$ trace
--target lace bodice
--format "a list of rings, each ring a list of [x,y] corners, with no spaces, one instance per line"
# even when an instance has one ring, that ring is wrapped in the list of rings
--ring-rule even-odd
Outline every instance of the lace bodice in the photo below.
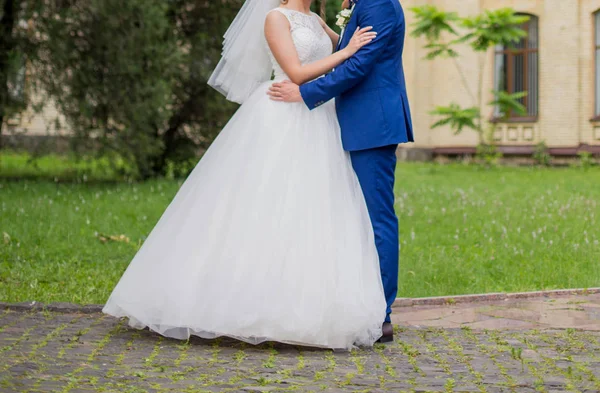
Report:
[[[297,11],[279,7],[270,12],[280,12],[287,17],[291,27],[292,38],[296,48],[301,64],[305,65],[321,59],[332,54],[333,49],[331,40],[321,25],[319,18],[316,14],[312,13],[310,15]],[[275,80],[280,80],[288,78],[285,73],[277,62],[270,49],[267,48],[273,67]]]

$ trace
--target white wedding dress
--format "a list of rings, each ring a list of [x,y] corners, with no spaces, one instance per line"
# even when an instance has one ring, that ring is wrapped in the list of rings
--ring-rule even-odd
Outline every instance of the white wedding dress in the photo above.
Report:
[[[167,337],[186,339],[191,335],[209,338],[228,336],[254,344],[271,341],[327,348],[348,349],[356,345],[372,345],[380,336],[386,308],[372,228],[362,193],[348,155],[342,148],[339,128],[333,101],[310,112],[302,102],[291,104],[271,101],[266,93],[270,82],[261,85],[239,109],[189,176],[119,281],[103,310],[106,314],[129,318],[130,325],[137,328],[147,327]],[[312,62],[332,54],[332,44],[316,16],[280,8],[290,21],[293,39],[302,64]],[[287,78],[271,55],[276,80]]]

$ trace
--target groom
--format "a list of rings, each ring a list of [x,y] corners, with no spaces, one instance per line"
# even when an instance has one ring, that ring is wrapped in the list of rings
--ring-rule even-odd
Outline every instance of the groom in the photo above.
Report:
[[[350,152],[352,164],[363,190],[374,231],[381,269],[381,273],[387,305],[387,313],[380,342],[393,341],[393,331],[390,318],[391,308],[397,294],[399,245],[398,234],[398,221],[394,209],[394,175],[397,144],[414,141],[402,61],[402,57],[406,27],[404,13],[398,0],[356,0],[352,2],[353,12],[338,43],[336,51],[348,45],[354,31],[359,27],[373,26],[373,31],[377,32],[377,37],[329,74],[299,87],[288,81],[273,84],[269,92],[271,99],[288,102],[303,102],[312,110],[335,97],[344,149]]]

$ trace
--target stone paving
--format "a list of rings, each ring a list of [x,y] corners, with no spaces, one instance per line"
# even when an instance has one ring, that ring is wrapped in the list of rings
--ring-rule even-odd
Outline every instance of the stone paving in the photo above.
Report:
[[[497,330],[479,329],[463,315],[469,307],[498,310],[500,306],[485,303],[438,306],[437,312],[419,306],[396,309],[397,335],[395,343],[347,352],[311,349],[271,343],[255,347],[227,339],[209,341],[193,338],[188,342],[166,339],[147,330],[131,330],[124,321],[109,317],[88,308],[88,312],[0,309],[0,392],[276,392],[509,392],[516,393],[539,392],[600,392],[600,331],[589,329],[520,326]],[[574,297],[559,303],[540,298],[536,301],[583,309],[584,304],[595,304],[597,298],[586,299]],[[456,319],[462,327],[443,327],[439,321],[450,321],[451,314],[464,316]],[[485,315],[501,315],[494,311]]]
[[[444,303],[437,305],[420,305],[409,307],[395,307],[393,315],[393,323],[405,326],[440,327],[452,328],[467,327],[474,329],[502,329],[506,328],[523,329],[575,328],[579,329],[600,331],[600,293],[572,295],[550,297],[546,296],[526,297],[520,298],[516,296],[494,301],[478,301],[461,303],[455,300],[462,298],[444,298]],[[431,302],[431,298],[422,300]],[[521,294],[525,296],[532,294]]]

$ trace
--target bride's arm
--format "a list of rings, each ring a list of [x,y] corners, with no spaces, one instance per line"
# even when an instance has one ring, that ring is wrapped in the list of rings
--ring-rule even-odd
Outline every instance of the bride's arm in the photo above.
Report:
[[[320,76],[325,74],[349,58],[361,48],[371,42],[375,37],[377,33],[369,31],[373,28],[369,27],[357,30],[351,40],[350,44],[345,48],[325,58],[306,65],[302,65],[299,59],[291,34],[289,21],[281,12],[272,12],[267,15],[265,23],[265,36],[269,46],[275,58],[291,81],[299,85],[312,80]]]

